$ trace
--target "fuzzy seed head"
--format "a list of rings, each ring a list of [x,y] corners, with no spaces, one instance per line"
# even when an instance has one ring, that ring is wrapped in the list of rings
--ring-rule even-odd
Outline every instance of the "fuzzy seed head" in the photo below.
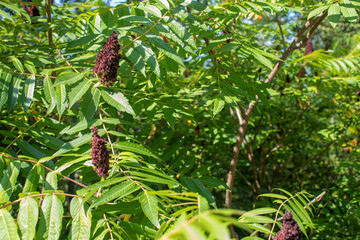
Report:
[[[40,16],[40,13],[36,6],[32,5],[29,8],[27,5],[23,4],[22,7],[28,14],[29,12],[29,16],[31,17]]]
[[[96,62],[93,71],[100,79],[103,84],[108,87],[112,85],[116,80],[117,74],[117,70],[119,66],[120,55],[119,54],[120,46],[118,42],[118,34],[115,33],[111,34],[106,43],[104,44],[102,49],[97,55]]]
[[[95,167],[94,172],[95,170],[99,177],[106,177],[108,176],[109,166],[109,152],[106,146],[106,140],[98,135],[98,131],[96,126],[94,126],[91,131],[93,133],[92,138],[93,136],[92,145],[92,149],[91,154],[92,158],[92,162]]]
[[[284,213],[282,228],[277,234],[274,238],[274,240],[300,240],[302,235],[302,233],[297,223],[292,217],[292,212],[290,211],[285,211],[285,215]]]

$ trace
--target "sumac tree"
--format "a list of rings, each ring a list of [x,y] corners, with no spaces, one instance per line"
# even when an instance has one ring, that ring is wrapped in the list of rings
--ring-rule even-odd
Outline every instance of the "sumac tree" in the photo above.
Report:
[[[46,0],[20,1],[0,0],[0,232],[1,239],[242,239],[288,238],[280,223],[297,233],[291,237],[309,236],[313,239],[354,239],[359,233],[359,107],[358,99],[360,55],[357,30],[359,2],[347,0],[331,1],[229,1],[152,0],[107,6],[101,1],[66,1],[62,3]]]

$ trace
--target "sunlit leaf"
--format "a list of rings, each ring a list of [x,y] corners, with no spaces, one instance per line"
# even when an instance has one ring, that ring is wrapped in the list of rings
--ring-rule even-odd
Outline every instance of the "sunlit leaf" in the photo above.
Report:
[[[21,232],[21,238],[23,239],[30,240],[34,238],[35,236],[36,230],[36,226],[38,219],[39,211],[38,202],[32,198],[30,197],[25,197],[20,203],[20,207],[17,220],[18,225]]]

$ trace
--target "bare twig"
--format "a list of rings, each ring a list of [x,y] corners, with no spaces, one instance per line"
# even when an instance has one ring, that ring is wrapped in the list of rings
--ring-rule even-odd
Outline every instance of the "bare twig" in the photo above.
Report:
[[[149,143],[152,138],[154,138],[155,134],[156,134],[156,130],[157,130],[156,126],[154,123],[151,125],[151,129],[149,134],[147,138],[143,143],[144,145],[145,143],[145,145]]]
[[[240,110],[242,115],[245,115],[245,109],[244,108],[240,103],[236,102],[237,105]]]
[[[276,13],[276,17],[277,23],[278,24],[281,35],[283,47],[284,52],[286,49],[286,43],[285,45],[286,40],[283,32],[279,18],[278,13]]]
[[[245,113],[241,112],[241,108],[239,107],[240,108],[235,108],[235,111],[239,124],[240,127],[244,122],[244,117],[243,119],[244,114]]]
[[[270,157],[271,154],[276,151],[285,144],[282,143],[280,144],[279,144],[275,147],[270,150],[269,151],[265,157],[264,160],[265,160]]]
[[[257,127],[254,135],[251,142],[251,146],[253,146],[255,142],[257,136],[260,130],[261,124],[263,120],[264,116],[264,114],[261,114],[260,121],[259,119],[258,125]]]
[[[107,220],[106,216],[104,212],[103,216],[106,222],[107,228],[108,228],[111,240],[115,239],[113,237],[112,231],[109,224],[108,219]]]
[[[243,143],[244,141],[245,146],[247,149],[248,160],[249,160],[253,177],[253,178],[255,185],[256,194],[260,194],[260,189],[261,187],[258,178],[255,168],[255,163],[253,151],[252,145],[248,143],[246,139],[244,137]]]
[[[233,122],[236,128],[237,131],[239,127],[237,120],[236,122],[236,118],[234,110],[230,105],[229,109],[231,117],[232,115]]]
[[[248,181],[246,177],[237,169],[236,168],[236,173],[239,174],[239,175],[249,187],[251,187],[254,193],[256,193],[256,189],[254,187],[251,183],[252,182]]]
[[[283,179],[279,184],[280,185],[284,182],[291,176],[296,173],[299,169],[301,169],[313,161],[320,158],[324,153],[328,151],[331,146],[337,139],[336,136],[322,151],[315,156],[311,158],[301,165],[296,168]]]
[[[226,195],[225,204],[227,208],[231,208],[232,192],[233,185],[236,168],[237,163],[240,151],[240,148],[242,143],[242,139],[240,135],[240,133],[236,138],[236,144],[233,149],[234,155],[233,153],[233,158],[231,159],[230,166],[230,170],[228,175],[227,184],[227,186],[231,189],[226,190]]]

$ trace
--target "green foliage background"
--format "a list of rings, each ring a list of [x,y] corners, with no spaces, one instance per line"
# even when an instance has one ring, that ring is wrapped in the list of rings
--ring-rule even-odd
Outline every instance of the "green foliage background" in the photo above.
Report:
[[[310,239],[360,239],[359,176],[359,119],[360,94],[359,77],[360,55],[358,13],[360,2],[355,0],[323,1],[298,0],[290,1],[230,1],[152,0],[109,7],[101,1],[65,2],[61,6],[51,4],[50,0],[35,0],[27,2],[0,0],[0,205],[0,227],[0,235],[5,239],[204,239],[267,239],[280,230],[283,210],[291,210],[303,233]],[[92,72],[96,56],[113,31],[119,34],[121,60],[116,83],[111,87],[102,86]],[[107,140],[111,155],[109,177],[101,180],[93,170],[91,159],[91,131],[92,126],[97,126],[100,134]],[[36,5],[41,15],[30,17],[21,4]],[[306,55],[304,49],[307,38],[312,40],[314,51]],[[234,179],[227,174],[233,170]]]

